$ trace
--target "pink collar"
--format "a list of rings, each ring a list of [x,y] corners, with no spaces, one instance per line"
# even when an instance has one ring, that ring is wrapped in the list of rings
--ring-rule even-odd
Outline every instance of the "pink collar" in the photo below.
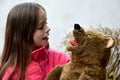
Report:
[[[44,46],[40,48],[33,51],[32,54],[32,58],[34,61],[41,62],[46,60],[47,58],[48,52],[46,47]]]

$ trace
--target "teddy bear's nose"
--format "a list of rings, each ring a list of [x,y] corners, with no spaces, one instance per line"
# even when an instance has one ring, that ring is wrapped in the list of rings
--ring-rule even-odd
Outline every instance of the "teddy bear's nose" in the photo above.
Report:
[[[78,30],[82,29],[81,28],[79,24],[74,24],[74,29]]]

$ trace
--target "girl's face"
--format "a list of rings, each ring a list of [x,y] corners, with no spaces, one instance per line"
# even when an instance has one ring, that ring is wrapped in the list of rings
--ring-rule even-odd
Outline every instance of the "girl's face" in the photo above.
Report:
[[[40,19],[36,30],[33,36],[33,40],[35,45],[35,48],[39,48],[44,45],[47,46],[49,42],[48,43],[49,36],[48,38],[50,29],[47,25],[47,21],[46,14],[44,10],[40,10],[39,15],[40,15],[39,18],[40,16],[39,20]]]

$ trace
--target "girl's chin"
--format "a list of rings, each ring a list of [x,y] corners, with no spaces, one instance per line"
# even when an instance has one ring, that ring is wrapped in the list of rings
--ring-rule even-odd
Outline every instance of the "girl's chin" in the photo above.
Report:
[[[48,46],[49,44],[49,42],[45,42],[47,43],[44,43],[40,46]]]
[[[40,44],[42,45],[36,45],[35,48],[36,49],[40,48],[44,46],[48,47],[49,46],[49,42],[45,43]]]

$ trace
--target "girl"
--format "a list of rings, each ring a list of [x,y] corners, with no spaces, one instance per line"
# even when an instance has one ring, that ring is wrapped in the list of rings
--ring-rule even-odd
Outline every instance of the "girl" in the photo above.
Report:
[[[64,54],[60,52],[50,49],[49,46],[48,38],[50,29],[47,25],[47,21],[46,12],[44,8],[40,5],[36,3],[32,3],[32,2],[30,3],[22,3],[15,6],[11,9],[8,15],[6,26],[5,38],[5,42],[3,51],[1,59],[0,70],[0,80],[45,80],[46,77],[51,70],[53,68],[57,65],[61,65],[66,63],[69,61],[69,57],[68,57]]]

